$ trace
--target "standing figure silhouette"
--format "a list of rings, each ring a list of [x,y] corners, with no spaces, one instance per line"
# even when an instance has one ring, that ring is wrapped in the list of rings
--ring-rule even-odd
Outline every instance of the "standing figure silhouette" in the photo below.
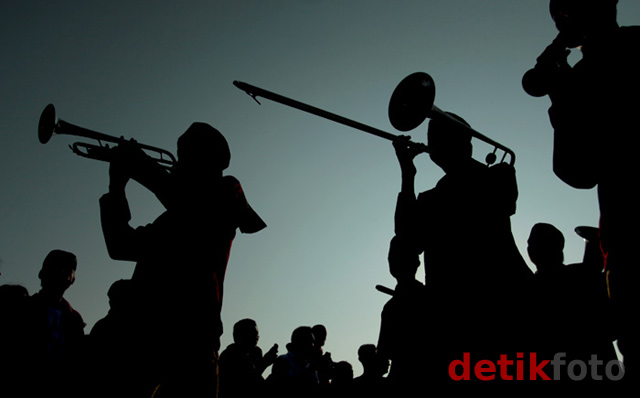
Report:
[[[429,356],[436,370],[430,374],[438,381],[449,380],[448,365],[454,357],[470,352],[489,357],[515,349],[522,336],[518,327],[526,296],[526,288],[531,282],[532,274],[517,248],[511,230],[510,216],[516,212],[517,187],[514,167],[504,163],[489,167],[478,162],[472,158],[471,134],[461,124],[469,125],[458,116],[449,114],[461,123],[433,118],[429,123],[428,134],[429,157],[445,173],[435,187],[416,196],[414,182],[416,171],[413,159],[419,152],[400,141],[393,142],[402,173],[401,191],[398,196],[395,217],[395,234],[408,243],[416,254],[423,253],[428,308],[424,316],[429,318],[434,341],[440,342]],[[485,307],[481,303],[492,303]]]
[[[559,32],[557,40],[542,53],[535,68],[524,76],[538,76],[530,80],[545,87],[541,94],[548,94],[552,104],[549,110],[549,117],[554,131],[553,170],[560,179],[574,188],[587,189],[597,187],[600,215],[600,241],[606,260],[606,270],[614,312],[615,325],[620,350],[624,356],[626,379],[636,377],[640,346],[637,337],[640,333],[640,327],[634,319],[637,306],[640,302],[636,285],[639,279],[640,266],[636,250],[636,238],[631,228],[640,223],[640,214],[635,180],[640,170],[636,158],[640,140],[637,123],[637,110],[640,105],[640,73],[640,26],[620,27],[617,22],[617,0],[550,0],[550,13]],[[572,48],[580,49],[582,57],[572,68],[565,59]]]
[[[148,360],[147,376],[139,378],[159,396],[212,396],[217,390],[216,362],[222,331],[221,312],[224,279],[232,242],[238,228],[245,233],[254,233],[267,226],[249,205],[237,178],[222,175],[230,161],[230,151],[226,140],[220,132],[206,123],[193,123],[177,141],[178,162],[171,174],[154,162],[132,141],[114,148],[114,158],[111,162],[109,192],[100,199],[102,229],[110,256],[114,259],[137,262],[131,280],[135,298],[131,306],[143,336],[138,346]],[[129,225],[131,217],[125,191],[126,183],[132,178],[151,190],[168,209],[151,224],[134,228]]]

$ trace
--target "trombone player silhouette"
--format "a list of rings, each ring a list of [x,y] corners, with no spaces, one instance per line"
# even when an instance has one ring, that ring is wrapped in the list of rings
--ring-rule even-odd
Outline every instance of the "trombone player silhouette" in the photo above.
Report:
[[[400,167],[402,180],[395,213],[395,234],[408,242],[416,254],[423,254],[427,300],[425,314],[433,326],[432,331],[434,370],[436,381],[450,380],[447,371],[449,363],[464,352],[491,355],[516,349],[513,330],[523,333],[518,328],[519,319],[513,315],[523,310],[526,287],[531,282],[532,274],[518,250],[511,231],[510,216],[515,213],[518,193],[514,166],[503,162],[490,167],[472,158],[472,144],[469,124],[457,115],[447,112],[448,117],[431,118],[427,134],[430,159],[446,173],[433,188],[415,196],[415,177],[417,170],[413,159],[421,152],[406,143],[410,137],[393,142]],[[416,85],[414,91],[426,90],[424,85]],[[390,104],[390,115],[394,109]]]
[[[267,226],[250,206],[237,179],[222,174],[230,163],[230,151],[226,140],[220,132],[206,123],[193,123],[177,141],[177,163],[170,172],[144,153],[134,141],[124,141],[111,150],[109,191],[100,200],[102,229],[109,254],[113,259],[137,262],[131,279],[136,299],[130,310],[136,313],[138,330],[142,331],[139,343],[146,371],[140,378],[151,392],[156,388],[163,396],[214,396],[216,389],[216,363],[222,329],[220,314],[222,303],[224,278],[232,242],[238,228],[244,233],[254,233]],[[126,186],[131,177],[153,191],[167,209],[151,224],[134,228],[128,225],[131,217],[125,191]]]
[[[635,248],[637,243],[632,230],[640,221],[636,180],[639,173],[637,154],[640,143],[637,114],[640,104],[640,55],[640,26],[620,27],[617,22],[617,0],[551,0],[549,9],[559,33],[555,41],[538,58],[536,66],[523,76],[523,86],[526,92],[535,96],[548,95],[551,101],[549,116],[554,131],[553,170],[562,181],[577,189],[590,189],[597,186],[600,215],[599,235],[604,255],[610,295],[615,311],[614,324],[617,329],[619,349],[624,356],[626,379],[636,377],[640,346],[638,339],[640,329],[634,320],[639,300],[637,289],[640,266]],[[567,54],[574,48],[581,49],[582,58],[572,67],[566,61]]]

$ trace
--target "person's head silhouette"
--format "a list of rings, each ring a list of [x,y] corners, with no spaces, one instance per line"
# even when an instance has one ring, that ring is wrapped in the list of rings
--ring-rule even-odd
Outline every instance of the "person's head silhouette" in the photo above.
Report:
[[[315,349],[315,337],[312,328],[308,326],[301,326],[294,330],[291,337],[291,342],[287,346],[288,350],[295,355],[304,360],[309,360],[313,356]]]
[[[391,274],[399,283],[409,281],[415,280],[416,272],[420,265],[419,254],[411,244],[404,239],[396,235],[391,239],[388,255],[389,270]]]
[[[120,279],[122,280],[115,281],[110,287],[107,293],[109,300],[110,309],[113,311],[121,311],[126,310],[131,303],[133,297],[134,289],[133,291],[132,281],[128,279]]]
[[[179,137],[177,144],[177,151],[178,159],[176,168],[181,173],[187,175],[204,176],[219,175],[229,166],[231,154],[227,141],[223,135],[216,129],[207,123],[195,122]]]
[[[259,333],[257,323],[251,319],[247,318],[239,321],[234,324],[233,335],[234,343],[239,346],[248,350],[258,345],[259,337]]]
[[[362,344],[358,350],[358,358],[363,367],[364,373],[377,377],[381,377],[388,372],[389,366],[389,362],[387,358],[382,358],[374,344]]]
[[[448,120],[439,118],[430,120],[428,130],[428,139],[429,155],[432,161],[440,167],[446,173],[454,169],[459,165],[471,159],[472,153],[471,134],[458,123]],[[469,128],[469,124],[463,119],[457,115],[447,112],[447,114]]]
[[[327,330],[325,326],[321,324],[317,324],[312,327],[312,331],[314,335],[316,347],[321,349],[324,345],[327,337]]]
[[[550,0],[549,9],[552,18],[559,32],[563,35],[566,46],[571,48],[581,46],[586,38],[617,27],[616,16],[617,18],[617,0]]]
[[[537,223],[532,227],[528,241],[527,251],[531,260],[535,265],[539,272],[546,272],[563,265],[564,257],[563,253],[565,240],[563,235],[557,228],[550,224],[544,223]]]
[[[46,257],[40,270],[38,276],[41,282],[42,290],[52,295],[61,298],[64,293],[75,281],[75,273],[77,266],[77,259],[75,255],[69,252],[61,250],[52,250]]]

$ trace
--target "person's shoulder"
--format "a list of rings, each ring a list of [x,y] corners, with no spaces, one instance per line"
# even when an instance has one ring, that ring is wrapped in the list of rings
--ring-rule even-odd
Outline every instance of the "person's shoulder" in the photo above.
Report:
[[[486,172],[490,177],[499,179],[504,178],[514,178],[516,173],[514,166],[504,162],[499,163],[486,168]]]
[[[619,42],[618,44],[626,50],[633,49],[637,49],[640,45],[640,26],[624,26],[619,28],[618,40]]]
[[[80,313],[75,309],[73,307],[67,300],[63,298],[61,303],[64,307],[65,310],[74,321],[77,325],[81,325],[83,329],[85,325],[86,325]]]
[[[250,349],[250,355],[258,356],[262,357],[263,356],[263,352],[261,348],[258,346],[256,346]]]
[[[352,380],[352,385],[358,387],[363,385],[366,384],[366,383],[365,379],[363,375],[359,375],[361,376],[354,377]]]
[[[225,354],[226,353],[233,352],[235,349],[236,345],[235,343],[231,343],[222,351],[221,355]]]
[[[221,186],[228,192],[233,192],[236,197],[244,191],[240,182],[236,177],[229,175],[224,175],[220,181]]]
[[[229,185],[232,186],[240,185],[240,181],[234,176],[230,175],[226,175],[222,177],[222,180],[223,184]]]
[[[289,352],[285,353],[287,354],[283,354],[276,357],[275,362],[282,364],[286,364],[290,365],[293,364],[293,357],[291,353]]]
[[[437,184],[436,187],[427,190],[419,193],[418,194],[416,198],[418,202],[419,203],[428,202],[437,192]]]
[[[631,26],[624,26],[620,27],[620,33],[624,35],[628,35],[638,37],[640,37],[640,25],[638,26],[633,25]]]
[[[230,359],[235,356],[236,352],[236,347],[235,343],[230,343],[220,354],[219,359],[222,363]]]
[[[112,321],[109,317],[109,315],[106,315],[108,316],[102,318],[95,322],[91,329],[90,329],[89,333],[91,336],[100,335],[104,335],[106,330],[110,329],[110,328]]]
[[[289,353],[277,356],[274,361],[272,371],[281,372],[286,372],[285,368],[286,369],[293,367],[293,360],[290,353]]]
[[[27,310],[36,310],[42,307],[46,306],[45,300],[43,295],[41,292],[37,292],[32,295],[28,297],[26,297],[25,304]]]

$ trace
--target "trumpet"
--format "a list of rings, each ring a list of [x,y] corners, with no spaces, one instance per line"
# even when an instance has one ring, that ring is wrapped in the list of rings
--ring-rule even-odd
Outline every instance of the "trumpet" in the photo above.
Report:
[[[442,111],[433,104],[435,96],[435,85],[433,79],[425,72],[416,72],[404,78],[394,91],[390,100],[388,110],[390,122],[397,130],[405,132],[416,128],[427,118],[436,118],[454,123],[476,138],[489,144],[495,148],[485,159],[487,165],[493,164],[497,159],[497,151],[501,149],[504,153],[500,162],[505,161],[508,154],[510,166],[515,163],[515,153],[508,148],[490,139]],[[384,131],[370,126],[263,89],[240,81],[232,82],[236,87],[245,92],[259,104],[257,97],[262,97],[333,121],[391,141],[401,141],[419,153],[429,153],[429,148],[426,144],[410,141],[401,136]]]
[[[39,141],[43,144],[47,144],[53,135],[71,135],[95,140],[99,143],[95,144],[80,142],[75,142],[69,146],[73,153],[82,157],[109,162],[112,158],[111,147],[103,142],[109,142],[117,145],[126,141],[126,139],[113,136],[87,129],[67,122],[57,118],[55,108],[53,104],[49,104],[44,109],[40,117],[38,127],[38,135]],[[166,150],[152,146],[139,143],[135,144],[149,155],[153,160],[163,167],[170,169],[176,164],[176,159],[172,153]]]

